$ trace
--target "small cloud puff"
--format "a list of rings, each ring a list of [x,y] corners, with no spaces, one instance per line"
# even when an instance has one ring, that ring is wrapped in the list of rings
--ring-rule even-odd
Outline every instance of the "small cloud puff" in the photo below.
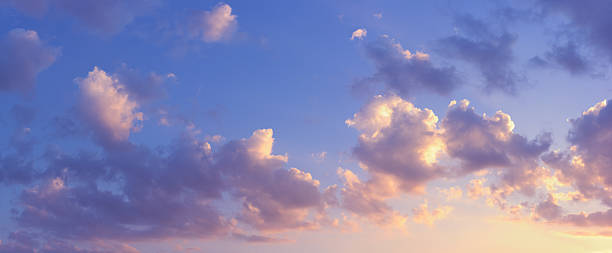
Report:
[[[209,11],[200,11],[192,14],[189,26],[190,35],[205,42],[216,42],[229,39],[237,27],[237,16],[232,13],[232,9],[228,4],[220,3]]]
[[[353,32],[351,36],[351,40],[357,39],[361,40],[367,36],[367,30],[363,28],[359,28]]]

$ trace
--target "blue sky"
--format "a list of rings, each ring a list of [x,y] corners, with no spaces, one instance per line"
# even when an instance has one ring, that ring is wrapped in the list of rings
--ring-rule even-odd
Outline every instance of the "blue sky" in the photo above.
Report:
[[[511,1],[217,1],[113,0],[96,2],[69,0],[0,0],[0,195],[0,252],[287,252],[384,251],[461,252],[506,251],[609,252],[612,248],[610,233],[612,226],[611,120],[609,74],[612,53],[607,32],[609,4],[596,0],[580,2],[539,0]],[[483,246],[474,246],[488,229],[501,235]],[[512,246],[515,239],[532,246]],[[445,245],[434,243],[442,238],[451,237]],[[547,238],[534,244],[532,236]]]

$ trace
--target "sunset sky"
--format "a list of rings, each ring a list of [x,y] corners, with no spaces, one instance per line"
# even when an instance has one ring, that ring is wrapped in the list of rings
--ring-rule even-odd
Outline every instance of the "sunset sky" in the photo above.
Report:
[[[0,0],[0,253],[90,253],[179,252],[232,253],[441,252],[612,253],[612,99],[612,13],[612,3],[607,0],[496,0],[348,1],[312,0],[308,1],[108,0]]]

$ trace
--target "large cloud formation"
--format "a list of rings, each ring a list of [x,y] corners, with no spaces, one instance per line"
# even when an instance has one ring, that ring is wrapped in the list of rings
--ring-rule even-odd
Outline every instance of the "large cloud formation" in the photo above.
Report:
[[[469,101],[451,102],[445,118],[439,124],[437,116],[430,110],[417,108],[411,103],[396,96],[377,96],[345,123],[360,131],[358,143],[353,152],[361,167],[369,173],[371,179],[361,182],[351,170],[341,170],[340,175],[346,182],[342,191],[342,206],[356,214],[372,218],[377,222],[397,216],[384,201],[403,193],[422,193],[427,183],[435,179],[459,177],[485,169],[498,169],[502,177],[498,186],[493,186],[499,206],[504,206],[504,199],[515,190],[532,197],[539,181],[548,172],[538,166],[539,157],[543,152],[547,151],[551,143],[550,135],[545,134],[533,140],[529,140],[513,131],[514,125],[509,115],[499,111],[492,117],[476,114],[474,108],[469,106]],[[423,217],[414,219],[428,223],[430,213],[419,209],[417,213]]]
[[[528,194],[533,194],[537,183],[538,175],[539,156],[549,149],[552,141],[549,134],[544,134],[533,140],[529,140],[523,136],[513,132],[515,126],[509,115],[498,110],[493,117],[489,117],[485,114],[481,115],[476,114],[474,108],[469,106],[469,101],[463,100],[458,102],[452,101],[449,106],[449,110],[441,124],[446,151],[451,157],[458,159],[461,163],[459,174],[468,173],[488,168],[504,169],[503,183],[510,186],[523,191]]]
[[[33,233],[43,230],[50,240],[69,242],[105,241],[112,242],[128,242],[152,239],[207,238],[234,235],[238,238],[249,238],[245,233],[261,231],[268,233],[294,229],[314,229],[327,222],[325,211],[328,203],[324,193],[319,190],[319,183],[310,174],[294,168],[286,168],[287,156],[271,154],[274,140],[270,129],[253,131],[252,137],[225,143],[215,153],[209,143],[200,140],[191,132],[187,132],[172,145],[167,147],[168,153],[162,154],[141,146],[128,144],[117,150],[108,149],[104,156],[87,153],[72,155],[56,150],[48,151],[46,157],[48,164],[35,183],[24,190],[20,195],[14,218],[22,228]],[[229,193],[232,201],[242,206],[238,213],[220,213],[217,208],[223,201],[223,193]]]
[[[59,49],[54,47],[49,46],[40,39],[36,31],[20,29],[14,29],[1,39],[0,44],[0,91],[17,91],[22,93],[26,93],[32,90],[36,83],[36,77],[38,73],[47,68],[55,61],[59,54]]]
[[[612,143],[612,110],[610,106],[611,100],[604,100],[584,111],[580,117],[570,120],[571,126],[567,139],[572,145],[568,151],[554,151],[543,157],[544,161],[552,167],[560,170],[559,180],[576,188],[579,192],[580,199],[599,200],[607,207],[612,207],[612,151],[610,147]],[[560,214],[546,218],[550,219],[583,226],[612,226],[612,208],[602,212],[570,214],[560,218]]]
[[[458,86],[460,81],[455,71],[454,67],[440,67],[433,65],[428,54],[418,51],[414,53],[404,48],[397,42],[387,36],[383,36],[376,40],[366,45],[366,52],[368,56],[374,63],[376,70],[373,76],[364,78],[354,83],[352,88],[355,90],[366,89],[375,84],[383,84],[385,88],[404,97],[412,97],[417,92],[427,91],[442,95],[447,95]]]
[[[77,103],[80,119],[89,128],[96,142],[104,148],[99,152],[82,151],[72,154],[66,153],[58,146],[49,147],[43,154],[44,163],[34,163],[25,156],[0,156],[0,183],[21,183],[25,188],[19,195],[12,215],[21,229],[0,246],[0,252],[44,250],[57,248],[60,252],[118,252],[122,243],[155,239],[203,239],[228,236],[249,241],[275,241],[266,235],[288,230],[314,229],[333,223],[326,213],[328,206],[336,204],[334,186],[321,190],[319,181],[300,169],[287,167],[288,156],[272,154],[274,139],[272,129],[255,130],[249,138],[230,141],[213,149],[192,123],[187,125],[182,135],[169,145],[155,149],[135,144],[128,139],[131,132],[141,127],[135,122],[144,120],[139,108],[151,93],[146,88],[158,89],[158,86],[131,88],[140,78],[126,78],[124,71],[111,75],[95,67],[85,78],[77,78],[80,99]],[[16,113],[19,126],[27,126],[33,119],[28,113]],[[76,243],[88,246],[82,249],[59,247]],[[101,242],[112,245],[110,251],[91,242]],[[24,106],[17,106],[14,110],[21,112],[28,111]],[[236,211],[219,211],[229,207],[236,207]]]

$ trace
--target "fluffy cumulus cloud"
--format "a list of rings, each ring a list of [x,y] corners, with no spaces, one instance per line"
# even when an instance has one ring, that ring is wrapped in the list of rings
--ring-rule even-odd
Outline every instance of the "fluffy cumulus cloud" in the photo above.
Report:
[[[228,178],[228,184],[235,188],[230,191],[237,197],[244,200],[241,212],[238,219],[260,230],[269,231],[277,231],[289,229],[309,229],[319,227],[320,220],[315,219],[311,220],[307,219],[311,209],[316,209],[317,214],[322,214],[325,208],[326,202],[319,190],[319,181],[312,178],[311,174],[295,168],[284,169],[283,165],[287,162],[287,155],[271,155],[272,147],[274,141],[271,129],[256,130],[249,139],[244,139],[226,144],[216,156],[217,166]]]
[[[507,198],[516,191],[527,196],[534,196],[537,187],[546,178],[550,176],[550,171],[538,165],[540,156],[547,151],[551,143],[550,136],[546,133],[531,141],[513,131],[514,125],[509,115],[499,111],[492,117],[476,114],[474,108],[469,106],[469,101],[451,102],[446,115],[439,124],[437,116],[431,110],[417,108],[411,103],[396,96],[377,96],[350,119],[346,123],[360,132],[357,146],[353,148],[353,153],[370,178],[363,182],[349,170],[342,170],[338,173],[345,183],[342,189],[341,205],[356,214],[378,222],[398,216],[385,201],[404,193],[423,193],[428,182],[438,179],[462,177],[468,174],[481,174],[485,169],[498,170],[499,181],[489,186],[484,186],[484,180],[473,181],[466,193],[468,197],[476,199],[485,196],[489,205],[505,208]],[[431,212],[424,208],[415,209],[416,221],[429,224],[450,212],[447,207]],[[449,200],[460,198],[463,193],[460,188],[453,187],[442,191]]]
[[[96,67],[84,78],[77,78],[75,82],[79,85],[80,99],[77,107],[81,118],[92,130],[98,141],[106,146],[112,146],[126,141],[132,132],[141,130],[144,115],[140,110],[141,106],[166,96],[165,85],[175,77],[171,74],[161,75],[152,72],[146,75],[124,65],[114,74],[108,73]]]
[[[359,112],[355,114],[353,118],[346,121],[347,125],[359,130],[360,134],[357,145],[353,150],[354,155],[358,158],[362,166],[370,172],[388,175],[398,179],[399,187],[407,191],[420,191],[424,183],[442,174],[441,169],[437,162],[437,158],[443,148],[443,144],[439,138],[437,126],[438,118],[430,109],[418,109],[411,103],[396,96],[377,96]]]
[[[44,249],[51,243],[62,243],[66,245],[83,244],[85,250],[73,252],[108,252],[104,251],[85,251],[89,249],[96,250],[105,248],[92,242],[107,242],[114,246],[136,241],[156,239],[198,239],[231,236],[247,240],[268,241],[273,239],[257,234],[261,232],[272,233],[295,229],[312,229],[332,223],[325,212],[329,205],[334,205],[333,187],[326,191],[320,190],[320,183],[308,173],[295,168],[286,168],[287,156],[271,154],[274,141],[272,129],[255,130],[249,138],[226,142],[214,151],[208,142],[201,140],[194,131],[188,130],[162,153],[148,148],[127,142],[119,149],[106,149],[103,154],[83,152],[70,155],[54,148],[45,152],[46,166],[38,169],[41,174],[20,193],[13,217],[22,230],[33,235],[32,241],[9,240],[0,247],[0,252],[9,252],[18,247]],[[225,205],[228,200],[241,208],[236,213],[219,211],[219,205]],[[37,235],[36,231],[45,231],[44,235]],[[224,193],[231,198],[223,198]]]
[[[215,42],[229,39],[237,28],[237,16],[232,13],[232,8],[227,4],[220,3],[209,11],[201,11],[193,13],[190,18],[189,27],[189,31],[191,36],[199,39],[205,42]]]
[[[442,67],[436,66],[431,62],[428,54],[419,51],[413,52],[403,48],[400,44],[387,36],[382,36],[377,40],[366,45],[366,52],[368,56],[374,63],[376,71],[372,76],[361,79],[354,83],[352,87],[354,91],[366,90],[371,89],[374,85],[381,84],[387,89],[404,97],[409,97],[414,96],[416,92],[425,91],[436,93],[442,95],[447,95],[459,85],[459,79],[453,67]]]
[[[48,45],[40,39],[36,31],[20,29],[13,29],[0,40],[0,91],[16,91],[25,93],[33,89],[36,83],[36,78],[39,72],[47,68],[55,61],[59,54],[59,49]]]
[[[569,120],[571,127],[567,139],[572,145],[568,151],[553,151],[542,158],[545,162],[552,167],[560,170],[559,181],[572,186],[580,192],[576,194],[574,199],[600,200],[607,207],[612,207],[612,162],[612,152],[609,147],[612,143],[612,110],[610,106],[610,100],[604,100],[587,109],[580,117]],[[578,225],[587,225],[612,226],[612,214],[610,210],[603,212],[572,214],[561,217],[550,216],[548,218]]]
[[[351,40],[357,39],[361,40],[367,36],[367,30],[363,28],[359,28],[353,32],[351,36]]]
[[[539,158],[550,146],[552,141],[549,134],[544,134],[533,140],[529,140],[513,131],[515,125],[508,114],[498,111],[491,118],[485,114],[481,115],[476,114],[475,109],[469,106],[469,101],[463,100],[458,102],[452,101],[449,105],[449,109],[446,116],[441,123],[446,151],[451,157],[458,159],[461,163],[461,173],[469,173],[488,168],[506,169],[503,178],[504,183],[522,190],[529,194],[533,193],[537,184],[537,180],[543,172],[538,167]]]
[[[76,80],[80,91],[80,101],[78,107],[85,122],[87,122],[99,141],[107,145],[127,140],[131,132],[139,129],[138,123],[143,120],[143,113],[137,111],[138,105],[124,90],[124,85],[120,83],[118,79],[95,67],[86,78]]]
[[[442,39],[438,41],[438,52],[445,56],[461,60],[474,65],[480,72],[484,78],[484,88],[485,92],[499,91],[510,94],[516,94],[518,81],[522,80],[521,76],[514,72],[511,67],[514,57],[512,48],[516,40],[516,36],[505,31],[498,33],[494,32],[488,24],[469,15],[457,17],[455,21],[459,33]]]
[[[133,21],[135,17],[142,15],[160,5],[160,0],[119,0],[97,1],[65,0],[0,0],[0,2],[8,3],[12,5],[16,8],[34,16],[40,16],[44,15],[48,8],[52,6],[73,17],[86,27],[103,34],[112,34],[121,31],[125,26]]]

